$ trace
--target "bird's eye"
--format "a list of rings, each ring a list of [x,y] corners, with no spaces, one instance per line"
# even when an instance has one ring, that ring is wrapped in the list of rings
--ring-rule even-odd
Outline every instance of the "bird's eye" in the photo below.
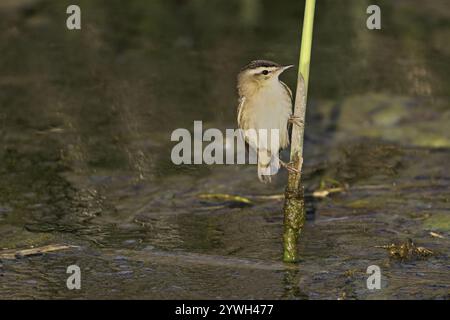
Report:
[[[263,75],[268,75],[269,73],[269,71],[267,70],[265,70],[263,71],[262,72]]]

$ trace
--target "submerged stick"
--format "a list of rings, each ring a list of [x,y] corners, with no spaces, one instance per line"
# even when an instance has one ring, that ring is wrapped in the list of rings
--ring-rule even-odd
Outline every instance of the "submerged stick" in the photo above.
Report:
[[[62,245],[57,244],[53,245],[48,245],[40,247],[18,250],[10,250],[0,251],[0,259],[4,259],[6,260],[10,259],[14,259],[31,256],[39,255],[52,252],[69,249],[72,248],[77,248],[77,246],[67,245]]]
[[[303,227],[305,219],[304,196],[303,186],[301,184],[301,173],[303,162],[303,146],[307,93],[311,55],[315,0],[306,0],[303,27],[301,49],[299,61],[299,69],[293,117],[296,117],[298,123],[293,125],[291,140],[291,150],[290,159],[292,164],[299,172],[289,172],[287,187],[285,191],[284,216],[284,230],[283,239],[284,249],[283,260],[286,262],[293,262],[297,261],[297,243],[298,237]]]

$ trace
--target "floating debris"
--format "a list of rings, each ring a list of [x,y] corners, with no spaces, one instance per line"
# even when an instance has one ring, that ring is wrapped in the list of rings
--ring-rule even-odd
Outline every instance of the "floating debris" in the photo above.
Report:
[[[325,177],[320,180],[319,190],[320,189],[325,189],[331,187],[339,187],[343,186],[343,184],[337,180],[329,177]]]
[[[46,253],[58,251],[73,248],[77,248],[77,246],[67,245],[61,245],[55,244],[57,245],[50,245],[34,248],[25,249],[19,250],[6,250],[2,252],[0,250],[0,259],[9,259],[7,260],[15,259],[32,256],[39,255]]]
[[[428,257],[434,254],[433,251],[423,247],[417,247],[411,239],[409,239],[405,242],[397,244],[393,244],[382,246],[374,246],[377,248],[382,248],[388,250],[390,258],[398,259],[402,261],[406,260],[421,259]]]
[[[43,136],[43,134],[54,133],[61,133],[65,131],[63,128],[57,127],[53,127],[45,130],[41,130],[37,131],[38,134],[42,134]]]
[[[429,232],[430,235],[435,238],[445,239],[446,238],[442,235],[435,232]]]
[[[336,188],[323,189],[323,190],[320,189],[313,192],[313,197],[318,198],[324,198],[333,193],[337,193],[342,192],[346,189],[340,187],[336,187]]]
[[[250,196],[254,199],[259,200],[283,200],[285,199],[285,195],[283,194],[275,194],[273,195],[264,195]]]
[[[350,270],[346,270],[344,273],[344,276],[347,277],[354,277],[358,272],[359,274],[359,270],[357,269],[348,269]]]
[[[231,204],[229,205],[236,206],[249,206],[253,205],[253,202],[249,199],[241,196],[226,194],[216,193],[214,194],[202,194],[198,195],[198,198],[205,200],[217,201],[222,202],[227,202]]]
[[[341,292],[338,296],[337,300],[345,300],[347,299],[347,295],[346,292]]]
[[[348,186],[336,180],[336,179],[326,177],[322,179],[321,180],[318,189],[313,192],[312,196],[316,198],[324,198],[330,195],[330,194],[344,192],[347,188],[348,190]]]

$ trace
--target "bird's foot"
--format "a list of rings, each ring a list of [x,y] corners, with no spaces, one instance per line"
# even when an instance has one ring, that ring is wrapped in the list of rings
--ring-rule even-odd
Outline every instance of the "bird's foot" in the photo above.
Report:
[[[304,124],[304,122],[300,117],[296,116],[291,116],[288,120],[289,123],[299,125],[297,126],[302,127]]]
[[[299,174],[301,173],[300,170],[294,167],[294,163],[292,162],[287,163],[279,159],[280,164],[290,172],[293,173]]]

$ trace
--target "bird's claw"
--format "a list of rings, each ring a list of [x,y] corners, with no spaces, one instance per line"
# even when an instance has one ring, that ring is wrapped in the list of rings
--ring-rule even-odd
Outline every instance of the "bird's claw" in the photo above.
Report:
[[[291,116],[288,120],[288,122],[292,124],[296,124],[297,126],[302,127],[304,123],[304,122],[300,117],[296,116]]]
[[[293,173],[300,174],[300,170],[294,167],[292,162],[288,163],[286,163],[283,161],[279,160],[281,165],[282,166],[288,170],[289,172]]]

